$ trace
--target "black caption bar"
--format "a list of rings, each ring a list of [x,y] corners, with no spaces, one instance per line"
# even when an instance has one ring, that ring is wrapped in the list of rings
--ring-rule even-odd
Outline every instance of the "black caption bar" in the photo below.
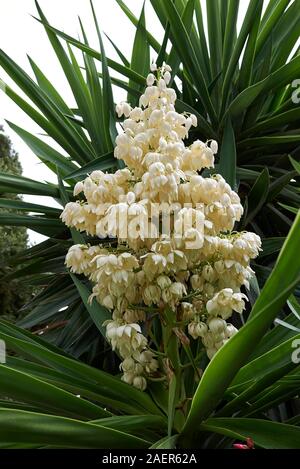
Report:
[[[48,467],[61,468],[64,463],[68,467],[79,467],[82,465],[83,469],[104,467],[141,468],[158,466],[187,467],[200,467],[207,462],[211,466],[220,463],[224,467],[237,468],[241,469],[241,465],[251,465],[252,469],[256,462],[268,463],[268,466],[279,467],[287,463],[288,458],[293,457],[298,459],[300,455],[300,451],[296,450],[183,450],[105,450],[101,449],[97,450],[46,449],[44,450],[0,450],[0,468],[22,467],[26,466],[42,468]]]

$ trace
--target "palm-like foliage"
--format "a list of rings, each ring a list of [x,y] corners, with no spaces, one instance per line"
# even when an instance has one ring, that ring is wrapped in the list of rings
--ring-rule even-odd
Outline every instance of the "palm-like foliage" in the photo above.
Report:
[[[300,0],[271,0],[262,16],[262,0],[251,0],[241,30],[237,32],[238,0],[207,0],[208,42],[204,33],[204,20],[199,0],[150,1],[166,33],[161,45],[146,28],[144,8],[138,20],[121,0],[116,0],[136,29],[131,62],[117,49],[121,60],[117,62],[106,56],[97,20],[95,24],[99,39],[99,50],[92,49],[81,24],[82,42],[52,27],[37,4],[39,17],[71,87],[77,108],[70,108],[36,64],[30,59],[35,79],[30,78],[5,52],[0,51],[0,65],[27,96],[27,101],[9,86],[4,87],[6,94],[37,123],[48,137],[47,142],[10,123],[41,161],[57,175],[57,184],[44,183],[22,177],[0,174],[0,190],[11,193],[53,197],[62,207],[72,198],[72,186],[92,169],[115,171],[119,163],[113,156],[114,140],[118,132],[111,85],[125,89],[132,104],[136,103],[149,68],[150,55],[157,57],[158,64],[165,60],[173,69],[172,85],[178,94],[178,110],[192,112],[198,116],[198,126],[190,138],[216,139],[221,143],[217,170],[239,191],[246,212],[239,228],[250,228],[262,236],[264,251],[255,267],[261,287],[267,280],[277,255],[292,224],[299,202],[299,107],[292,101],[293,80],[299,78],[300,62],[298,50],[290,57],[299,35]],[[115,357],[109,350],[102,336],[106,310],[95,303],[88,304],[89,285],[70,275],[64,267],[65,252],[71,244],[88,240],[78,232],[66,230],[59,218],[61,210],[38,204],[19,202],[17,209],[27,214],[12,217],[0,216],[0,223],[31,228],[49,238],[11,261],[25,266],[13,275],[46,288],[26,307],[30,312],[20,325],[46,335],[47,341],[1,321],[0,331],[8,346],[23,358],[12,356],[0,370],[3,374],[1,382],[9,383],[1,388],[1,428],[7,436],[3,444],[34,446],[53,445],[97,447],[102,446],[148,447],[162,438],[160,446],[187,445],[196,438],[200,446],[228,445],[230,440],[217,437],[210,442],[211,431],[231,438],[252,436],[261,447],[299,446],[299,430],[261,419],[263,412],[296,395],[299,388],[299,369],[290,359],[292,341],[300,330],[293,313],[285,318],[286,328],[279,326],[266,332],[299,282],[298,241],[295,231],[299,226],[299,218],[271,275],[246,324],[239,333],[216,357],[207,368],[194,397],[191,409],[189,404],[195,390],[191,383],[185,401],[177,403],[160,383],[153,383],[147,395],[130,388],[118,379],[72,359],[78,356],[91,364],[97,357],[97,366],[112,371]],[[254,284],[251,299],[255,302],[259,287]],[[82,63],[78,62],[75,49],[82,51]],[[256,351],[251,349],[264,336]],[[13,403],[5,400],[7,396],[13,398]],[[50,404],[45,406],[45,394]],[[54,140],[60,149],[52,146]]]
[[[233,439],[251,437],[259,448],[300,448],[299,415],[281,424],[266,418],[265,412],[299,393],[300,365],[290,359],[294,341],[299,341],[300,335],[291,318],[287,319],[290,329],[282,329],[278,326],[269,332],[268,328],[299,281],[300,262],[296,255],[299,249],[299,237],[300,217],[298,216],[280,254],[274,269],[252,310],[250,319],[242,328],[215,356],[206,369],[199,384],[195,386],[193,368],[186,368],[182,376],[185,381],[186,395],[175,398],[172,383],[169,388],[160,381],[153,382],[144,393],[124,383],[117,377],[84,364],[34,335],[0,320],[0,337],[14,353],[0,369],[1,384],[0,391],[0,430],[2,447],[25,447],[33,448],[46,447],[127,448],[221,447],[230,448]],[[282,330],[289,332],[282,335]],[[254,350],[253,343],[258,344]]]
[[[299,203],[299,129],[297,129],[300,110],[291,98],[294,89],[292,82],[298,77],[300,66],[298,50],[289,58],[298,37],[298,27],[300,23],[300,0],[271,0],[262,17],[262,0],[251,0],[239,34],[237,28],[238,1],[207,1],[208,44],[205,37],[201,7],[199,0],[150,1],[166,32],[161,46],[146,28],[144,7],[138,20],[121,0],[116,1],[137,28],[130,63],[117,47],[121,62],[107,59],[94,11],[95,26],[99,37],[99,51],[91,48],[81,22],[82,42],[52,27],[37,4],[39,16],[68,81],[77,105],[76,109],[71,109],[33,60],[29,59],[35,78],[30,78],[3,50],[0,55],[0,64],[27,96],[26,101],[8,86],[4,87],[6,94],[41,127],[42,131],[48,135],[47,143],[12,123],[10,125],[24,140],[41,161],[58,175],[57,185],[0,174],[0,188],[9,192],[52,197],[63,206],[72,196],[72,185],[94,168],[113,171],[120,164],[113,157],[114,140],[117,133],[112,84],[126,89],[131,103],[136,103],[149,68],[150,54],[157,57],[157,62],[167,61],[173,68],[173,85],[177,92],[179,112],[186,110],[198,115],[198,126],[190,138],[218,139],[221,144],[217,169],[233,186],[237,187],[244,204],[245,213],[239,229],[248,227],[263,237],[264,253],[255,266],[261,286],[269,274],[276,255],[290,227]],[[85,355],[89,360],[94,358],[100,340],[91,320],[82,306],[81,297],[64,267],[64,256],[72,237],[80,243],[80,234],[67,232],[59,220],[60,210],[37,204],[20,204],[19,209],[31,213],[12,217],[0,216],[0,223],[25,226],[50,237],[46,241],[26,252],[23,257],[11,261],[28,265],[15,275],[48,287],[30,305],[31,315],[20,324],[25,327],[52,323],[46,336],[78,356]],[[83,62],[80,66],[73,49],[82,50]],[[60,152],[51,146],[51,140],[60,145]],[[125,78],[114,78],[116,71]],[[172,48],[166,51],[169,40]],[[100,62],[102,66],[99,73],[97,66]],[[63,333],[60,329],[67,323]]]

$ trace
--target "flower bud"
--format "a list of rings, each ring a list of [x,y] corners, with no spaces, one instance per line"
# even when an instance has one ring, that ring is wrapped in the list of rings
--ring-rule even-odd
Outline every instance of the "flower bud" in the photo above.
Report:
[[[238,329],[233,326],[233,325],[229,323],[230,324],[227,324],[225,332],[225,335],[230,338],[231,337],[237,333],[238,331]]]
[[[147,383],[145,378],[141,376],[138,376],[133,379],[133,386],[143,391],[146,389]]]
[[[218,143],[214,140],[212,140],[210,144],[210,147],[214,155],[215,154],[218,152]]]
[[[208,329],[205,323],[201,322],[200,321],[197,325],[196,330],[198,336],[202,338],[207,334]]]
[[[147,84],[148,86],[152,86],[153,85],[155,81],[155,77],[154,74],[150,73],[147,77]]]
[[[185,125],[187,132],[189,131],[192,126],[192,120],[189,116],[186,120]]]
[[[193,114],[191,114],[190,117],[192,121],[192,125],[195,127],[197,127],[197,117]]]
[[[136,121],[138,121],[142,118],[143,114],[143,112],[141,108],[139,107],[135,107],[130,113],[130,118]]]
[[[195,314],[195,312],[192,304],[187,302],[183,302],[182,301],[181,306],[183,317],[184,320],[191,319]]]
[[[188,333],[194,338],[192,339],[196,339],[198,338],[197,329],[196,331],[197,323],[193,322],[188,325]]]
[[[135,368],[135,362],[131,357],[127,357],[120,365],[120,367],[125,373],[128,372],[133,372]]]
[[[171,79],[171,75],[169,71],[166,71],[163,76],[164,79],[167,85],[169,84]]]
[[[158,84],[158,88],[161,90],[165,90],[166,88],[166,84],[165,80],[161,78],[160,80],[159,78]]]
[[[82,192],[84,188],[84,186],[82,182],[77,182],[75,186],[74,187],[73,193],[74,195],[75,196]]]
[[[133,384],[133,380],[135,379],[134,377],[134,373],[130,372],[128,373],[124,373],[122,377],[121,376],[121,380],[128,384]]]
[[[172,282],[170,278],[164,275],[160,275],[157,279],[157,283],[161,289],[165,289],[169,287],[170,286]]]
[[[206,265],[203,267],[202,274],[203,276],[206,281],[211,282],[213,281],[215,276],[214,270],[210,265]]]
[[[103,300],[102,302],[103,306],[104,306],[109,309],[113,309],[114,306],[112,298],[110,295],[107,295]]]
[[[213,318],[209,320],[208,325],[213,334],[219,334],[224,332],[226,328],[226,321],[222,320],[224,319],[217,318]]]

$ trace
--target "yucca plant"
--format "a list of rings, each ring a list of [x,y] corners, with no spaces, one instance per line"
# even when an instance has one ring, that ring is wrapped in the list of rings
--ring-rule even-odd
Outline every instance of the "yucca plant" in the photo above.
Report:
[[[119,378],[83,363],[35,335],[1,320],[0,325],[0,337],[13,354],[8,356],[6,364],[0,365],[1,389],[0,423],[1,447],[20,448],[60,447],[89,448],[230,448],[233,440],[251,438],[257,448],[300,448],[299,414],[281,424],[267,417],[266,412],[299,393],[299,381],[300,375],[299,360],[291,358],[294,346],[299,343],[299,329],[293,325],[299,320],[292,313],[287,319],[288,329],[278,326],[268,331],[272,322],[299,281],[299,234],[300,220],[298,216],[288,236],[273,270],[252,310],[250,318],[240,330],[215,356],[207,367],[198,385],[192,380],[186,383],[186,396],[185,403],[175,399],[173,386],[167,387],[160,382],[151,383],[145,393],[122,382]],[[299,307],[294,304],[294,313],[299,316]]]
[[[264,250],[255,268],[260,286],[266,279],[299,205],[299,132],[297,125],[300,112],[292,97],[296,90],[292,81],[298,78],[300,65],[298,50],[290,56],[297,41],[300,18],[300,1],[270,1],[262,16],[263,1],[251,0],[242,24],[241,31],[237,32],[238,1],[207,1],[208,44],[204,32],[204,19],[199,1],[150,1],[165,31],[164,41],[160,45],[146,28],[144,6],[138,20],[122,1],[118,0],[118,4],[136,27],[136,32],[131,59],[126,59],[118,47],[114,46],[121,60],[117,62],[106,57],[98,24],[94,13],[100,51],[91,48],[81,22],[82,42],[52,27],[37,4],[39,16],[68,81],[77,105],[76,109],[70,108],[37,65],[29,58],[35,81],[2,51],[0,57],[0,65],[28,97],[27,101],[3,83],[4,92],[38,124],[48,137],[47,142],[12,123],[11,128],[18,133],[42,162],[56,174],[59,181],[57,185],[31,180],[27,178],[0,176],[1,189],[13,193],[52,197],[63,206],[72,196],[72,186],[81,178],[94,169],[114,171],[119,166],[113,156],[114,141],[117,133],[115,108],[113,98],[112,85],[128,90],[128,100],[135,105],[144,84],[150,63],[150,55],[160,64],[165,60],[172,68],[172,85],[178,94],[177,107],[179,112],[192,112],[197,116],[198,126],[191,134],[191,140],[216,138],[220,145],[218,170],[233,187],[238,189],[244,205],[244,215],[238,229],[250,228],[262,237]],[[92,321],[87,317],[79,295],[64,267],[65,252],[70,245],[70,232],[65,230],[59,219],[61,210],[38,204],[21,203],[20,209],[30,214],[0,218],[0,223],[28,227],[50,238],[11,262],[28,264],[15,275],[24,277],[26,281],[48,287],[30,306],[31,315],[20,324],[25,327],[48,326],[47,337],[77,355],[92,361],[98,348],[99,338]],[[83,62],[79,64],[74,48],[83,52]],[[59,144],[60,151],[51,147],[51,140]],[[258,288],[253,285],[254,299]],[[97,64],[103,65],[99,72]],[[67,323],[67,330],[61,330]]]
[[[123,165],[112,156],[118,126],[111,85],[125,89],[132,104],[137,103],[149,69],[151,55],[159,65],[165,60],[173,69],[171,82],[178,95],[177,111],[196,114],[198,125],[190,135],[190,141],[216,139],[221,143],[217,170],[239,193],[244,204],[244,216],[237,229],[250,228],[263,238],[263,252],[255,266],[260,286],[265,285],[258,299],[259,286],[253,281],[250,294],[253,307],[248,320],[236,336],[229,341],[208,365],[197,388],[193,379],[187,389],[186,402],[177,402],[170,390],[157,381],[144,394],[98,368],[116,373],[118,361],[101,335],[107,311],[95,302],[89,304],[90,284],[70,275],[64,264],[66,250],[74,243],[99,244],[99,240],[65,228],[60,219],[61,210],[38,204],[21,203],[19,209],[32,214],[0,219],[0,223],[31,228],[49,238],[11,261],[28,265],[13,275],[46,288],[25,308],[31,312],[19,325],[33,330],[35,335],[1,321],[0,335],[10,349],[22,357],[11,356],[0,369],[3,376],[1,391],[3,446],[128,447],[230,447],[232,439],[251,437],[259,447],[299,447],[298,417],[284,424],[273,422],[265,412],[297,395],[299,387],[298,366],[291,359],[292,345],[298,337],[297,300],[291,297],[285,311],[293,311],[278,326],[268,331],[292,292],[298,294],[299,264],[297,260],[299,216],[294,225],[271,274],[276,257],[292,224],[299,202],[299,132],[297,125],[300,111],[292,98],[300,64],[298,52],[289,58],[298,38],[297,30],[300,20],[299,1],[270,1],[262,17],[262,0],[251,0],[240,31],[236,27],[239,1],[207,1],[208,45],[205,38],[200,1],[150,1],[166,32],[160,45],[146,28],[144,7],[138,20],[121,0],[116,1],[137,28],[131,60],[127,60],[116,46],[120,63],[106,57],[98,24],[94,13],[100,52],[91,48],[81,22],[82,42],[52,27],[37,4],[39,20],[43,25],[70,85],[77,105],[75,109],[69,107],[37,65],[30,59],[35,79],[30,78],[5,52],[0,52],[0,64],[28,97],[28,102],[3,83],[3,89],[41,128],[49,138],[49,144],[14,124],[9,123],[35,153],[57,175],[58,185],[0,174],[0,187],[4,192],[53,197],[62,207],[73,200],[73,185],[95,169],[114,171]],[[94,369],[73,357],[98,364]],[[74,47],[82,51],[83,61],[79,63]],[[50,145],[51,139],[59,145],[60,151]],[[38,338],[36,334],[46,334],[47,342]],[[125,78],[114,77],[114,71]]]

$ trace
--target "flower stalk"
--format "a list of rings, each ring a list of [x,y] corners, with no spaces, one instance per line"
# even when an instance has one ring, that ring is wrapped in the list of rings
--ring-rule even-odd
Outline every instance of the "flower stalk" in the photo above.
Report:
[[[205,143],[197,140],[187,147],[184,143],[192,127],[197,127],[197,117],[187,113],[180,114],[175,111],[176,95],[174,89],[168,87],[171,77],[171,68],[164,63],[159,69],[152,64],[145,91],[140,98],[139,107],[132,108],[129,103],[120,103],[116,109],[119,117],[124,116],[123,131],[116,137],[115,157],[125,162],[125,168],[111,174],[96,170],[75,185],[74,194],[79,200],[67,204],[62,214],[63,221],[69,226],[102,239],[112,237],[118,240],[116,245],[73,245],[66,256],[66,263],[73,273],[84,274],[94,285],[91,297],[111,311],[112,317],[105,323],[107,339],[121,358],[122,380],[142,390],[146,389],[147,381],[165,376],[169,395],[169,434],[179,426],[183,409],[182,402],[186,402],[191,389],[186,389],[186,375],[192,371],[185,367],[184,360],[188,359],[194,374],[194,382],[200,379],[198,352],[193,356],[190,340],[200,343],[210,360],[238,330],[228,321],[234,311],[242,314],[247,298],[241,291],[242,286],[249,287],[249,281],[253,274],[249,264],[258,254],[261,244],[260,238],[253,233],[234,231],[236,221],[240,220],[243,210],[238,196],[220,175],[212,173],[206,178],[201,175],[202,170],[214,168],[214,156],[218,151],[217,141],[209,140]]]

